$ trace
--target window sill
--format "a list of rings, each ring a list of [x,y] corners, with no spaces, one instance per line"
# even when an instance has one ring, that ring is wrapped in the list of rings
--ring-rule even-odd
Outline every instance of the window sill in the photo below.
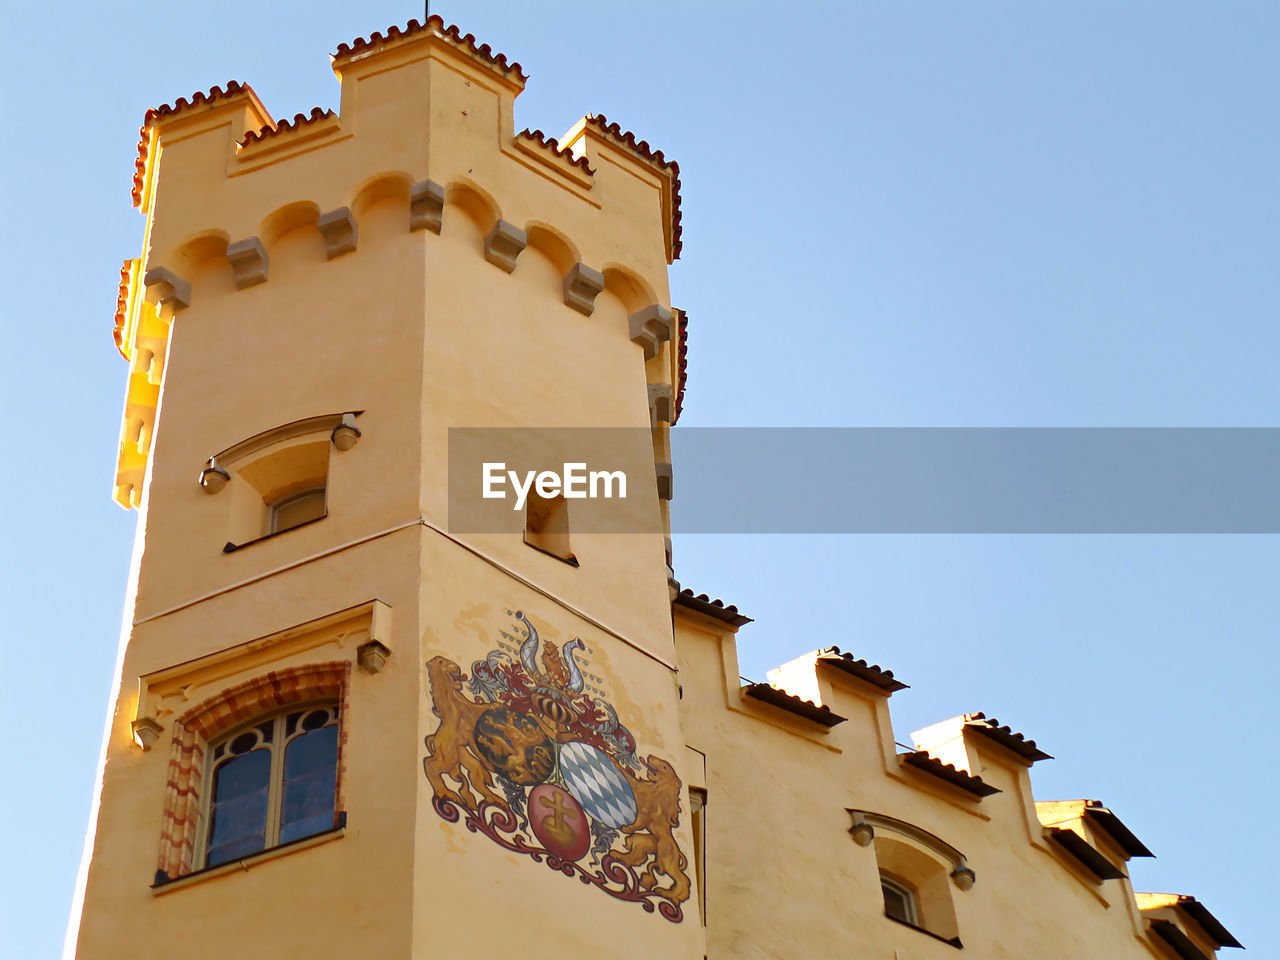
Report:
[[[238,544],[228,541],[222,549],[222,553],[231,553],[309,526],[322,521],[327,518],[327,511],[324,515],[289,528],[264,535]]]
[[[576,557],[572,554],[565,556],[531,542],[527,539],[523,542],[529,547],[540,553],[558,560],[576,568],[581,566]]]
[[[346,833],[345,815],[340,825],[332,829],[252,854],[243,858],[192,872],[171,880],[161,880],[151,886],[152,894],[158,896],[231,873],[246,872],[262,863],[339,839]]]
[[[964,949],[959,937],[947,938],[941,936],[915,924],[902,920],[885,912],[885,917],[895,923],[939,941],[959,949]]]

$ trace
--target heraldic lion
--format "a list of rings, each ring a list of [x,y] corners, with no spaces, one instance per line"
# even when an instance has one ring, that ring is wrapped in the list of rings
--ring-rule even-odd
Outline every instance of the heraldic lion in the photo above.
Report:
[[[504,806],[506,802],[493,791],[489,773],[477,756],[475,745],[475,726],[490,705],[473,701],[463,694],[462,681],[466,678],[458,665],[442,656],[436,656],[426,663],[433,703],[433,712],[440,717],[440,727],[424,740],[429,755],[423,760],[425,773],[437,797],[454,801],[473,811],[479,804],[469,791],[475,789],[489,802]],[[462,793],[449,788],[444,781],[445,774],[458,782]]]
[[[689,861],[674,840],[673,829],[679,824],[680,806],[680,780],[669,763],[651,754],[645,763],[650,775],[642,781],[623,769],[636,799],[637,815],[633,823],[621,830],[625,834],[624,851],[613,856],[620,862],[636,868],[650,857],[654,858],[640,877],[640,886],[679,905],[690,895],[690,881],[685,869]],[[655,890],[659,872],[672,881],[671,886]]]

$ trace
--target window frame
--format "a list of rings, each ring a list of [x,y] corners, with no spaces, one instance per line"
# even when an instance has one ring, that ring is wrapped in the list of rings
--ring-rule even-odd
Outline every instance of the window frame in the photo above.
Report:
[[[887,897],[885,897],[885,914],[890,918],[917,928],[925,929],[921,923],[916,890],[908,884],[880,870],[879,876],[882,896],[888,891],[893,893],[900,897],[903,903],[905,916],[898,916],[891,912]]]
[[[224,733],[253,717],[264,717],[280,709],[312,702],[337,699],[339,731],[335,831],[346,824],[346,743],[351,720],[350,707],[352,660],[332,660],[281,667],[232,685],[188,708],[173,720],[157,862],[153,890],[206,869],[195,867],[202,824],[200,816],[210,785],[204,781],[208,744],[218,742]],[[291,843],[274,848],[280,850],[295,845]],[[255,856],[271,856],[267,850]]]
[[[339,825],[341,817],[339,780],[341,763],[342,711],[340,698],[330,697],[321,699],[289,704],[277,710],[260,714],[209,741],[206,751],[206,766],[203,782],[209,784],[201,799],[191,872],[219,867],[315,836]],[[219,748],[260,727],[269,722],[273,724],[273,734],[268,747],[271,755],[267,786],[268,796],[263,847],[212,865],[208,861],[211,849],[209,845],[217,770],[228,759],[217,755]],[[335,751],[333,772],[335,783],[332,824],[324,829],[285,841],[280,840],[285,781],[284,776],[285,755],[290,744],[310,731],[302,730],[302,722],[308,714],[317,709],[332,710],[332,717],[319,730],[331,726],[337,727],[338,747]],[[287,718],[295,713],[300,714],[299,728],[292,734],[286,733]],[[240,756],[246,756],[260,747],[256,746]]]
[[[286,532],[325,518],[327,514],[327,505],[328,487],[327,482],[287,494],[267,505],[268,518],[264,537]],[[280,511],[302,501],[317,496],[322,504],[319,515],[296,521],[286,526],[280,526]]]

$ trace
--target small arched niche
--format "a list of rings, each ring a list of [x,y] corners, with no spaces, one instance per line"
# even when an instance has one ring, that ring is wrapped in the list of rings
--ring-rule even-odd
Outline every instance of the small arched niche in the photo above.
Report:
[[[569,238],[554,228],[540,221],[530,221],[524,228],[527,236],[528,248],[538,250],[553,264],[561,278],[567,275],[580,260],[580,255],[576,247]]]
[[[620,302],[628,316],[637,312],[658,302],[656,294],[651,285],[636,273],[628,268],[615,264],[607,264],[604,269],[605,292],[613,296]]]
[[[269,255],[273,278],[281,271],[288,272],[296,263],[322,261],[326,259],[325,239],[318,228],[320,209],[314,201],[296,201],[278,208],[262,220],[259,227],[258,236]]]
[[[444,230],[466,226],[474,235],[480,245],[501,217],[501,209],[492,196],[469,180],[456,179],[450,181],[445,188]]]
[[[260,223],[258,235],[269,250],[277,246],[284,237],[297,230],[308,227],[314,228],[317,224],[320,212],[318,205],[311,201],[297,201],[282,206],[266,216]]]
[[[361,241],[374,240],[381,236],[402,234],[409,230],[409,208],[412,179],[408,174],[401,171],[382,173],[366,181],[357,192],[351,204],[351,211],[359,227]]]
[[[170,269],[203,293],[216,289],[234,290],[232,274],[226,259],[229,235],[223,230],[211,230],[202,232],[187,239],[175,249]]]

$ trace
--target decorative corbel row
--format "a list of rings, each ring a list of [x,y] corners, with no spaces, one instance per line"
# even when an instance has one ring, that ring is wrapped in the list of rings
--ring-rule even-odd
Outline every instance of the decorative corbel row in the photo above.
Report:
[[[657,355],[661,343],[671,339],[673,332],[673,314],[669,308],[654,304],[630,316],[629,321],[631,341],[643,347],[645,360],[651,359]]]
[[[148,299],[154,301],[160,308],[169,307],[174,311],[190,306],[191,284],[164,267],[152,267],[145,272],[143,279]]]
[[[580,262],[573,266],[563,280],[564,303],[589,317],[593,312],[597,295],[604,289],[605,280],[603,274]]]
[[[346,253],[354,251],[357,246],[357,227],[355,219],[349,208],[344,206],[319,216],[317,225],[325,240],[327,258],[331,260]]]
[[[656,429],[659,423],[671,424],[674,414],[673,390],[670,384],[660,383],[649,383],[647,387],[651,424],[651,429]]]
[[[230,244],[226,251],[226,257],[232,268],[237,289],[243,289],[264,282],[268,279],[269,259],[265,248],[260,239],[255,236]]]
[[[670,501],[673,497],[673,471],[671,462],[658,462],[655,464],[658,494],[660,499]]]
[[[410,200],[410,231],[428,229],[439,236],[442,229],[445,194],[443,186],[430,180],[425,180],[414,184],[411,189]]]
[[[526,232],[506,221],[499,219],[485,239],[484,248],[486,260],[508,273],[513,272],[519,255],[527,245],[527,237]]]

